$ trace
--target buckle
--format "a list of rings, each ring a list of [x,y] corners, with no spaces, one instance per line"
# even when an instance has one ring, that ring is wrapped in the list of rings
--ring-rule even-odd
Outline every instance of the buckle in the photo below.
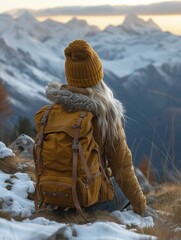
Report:
[[[37,137],[36,141],[36,145],[39,146],[41,145],[43,139],[43,135],[41,135]]]
[[[72,148],[73,151],[78,151],[79,148],[78,147],[79,142],[77,141],[73,141]]]
[[[40,125],[44,125],[46,123],[46,119],[43,117],[40,121]]]

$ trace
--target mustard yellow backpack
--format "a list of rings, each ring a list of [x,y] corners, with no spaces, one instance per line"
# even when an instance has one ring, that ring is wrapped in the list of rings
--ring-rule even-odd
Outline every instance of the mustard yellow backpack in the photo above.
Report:
[[[103,202],[112,199],[114,195],[113,188],[109,178],[103,166],[99,151],[99,147],[93,136],[93,127],[92,122],[93,114],[90,112],[84,112],[80,111],[74,112],[69,112],[64,109],[62,105],[58,104],[52,104],[54,105],[42,107],[36,114],[34,119],[37,132],[34,149],[34,157],[37,183],[36,181],[35,196],[35,206],[37,210],[45,207],[48,205],[58,206],[62,208],[75,208],[80,212],[82,212],[82,207],[87,207],[99,202]]]

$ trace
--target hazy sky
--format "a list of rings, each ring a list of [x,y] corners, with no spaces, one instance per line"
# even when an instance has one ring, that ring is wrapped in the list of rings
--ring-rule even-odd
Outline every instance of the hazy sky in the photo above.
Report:
[[[0,0],[0,13],[8,11],[14,9],[20,9],[24,8],[34,10],[51,8],[69,6],[69,7],[74,6],[87,6],[110,5],[147,5],[153,3],[173,2],[173,6],[172,4],[166,7],[162,6],[160,9],[156,6],[152,7],[143,7],[140,9],[144,10],[141,15],[144,20],[146,20],[151,17],[164,31],[170,31],[176,34],[181,35],[181,15],[178,7],[174,2],[181,2],[181,0],[110,0],[52,0]],[[100,14],[94,17],[90,13],[83,18],[79,18],[86,20],[90,24],[96,25],[101,28],[105,28],[108,24],[116,25],[120,24],[125,19],[120,14],[117,16],[112,16],[110,13],[111,18],[107,17],[109,16],[97,18]],[[59,16],[50,16],[47,10],[45,15],[39,15],[39,20],[44,20],[48,18],[51,18],[58,21],[62,22],[66,22],[71,19],[71,17],[75,15],[75,9],[73,8],[73,13],[67,18],[66,14],[59,14]],[[159,16],[150,16],[154,13],[153,8],[160,11]],[[144,14],[145,9],[147,12],[148,8],[153,10],[148,14]],[[88,11],[98,12],[91,9]],[[163,11],[167,10],[168,14]],[[52,11],[49,12],[52,13]]]
[[[47,8],[51,8],[59,6],[68,6],[85,5],[83,6],[87,5],[91,6],[92,5],[102,5],[106,4],[117,5],[129,5],[146,4],[162,2],[164,2],[167,0],[110,0],[83,0],[35,0],[0,0],[0,12],[5,11],[13,9],[22,8],[36,9]],[[176,2],[181,2],[181,0],[173,0]]]

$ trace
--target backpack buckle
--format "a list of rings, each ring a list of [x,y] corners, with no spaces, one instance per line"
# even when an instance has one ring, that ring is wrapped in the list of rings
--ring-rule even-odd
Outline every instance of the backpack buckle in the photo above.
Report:
[[[44,125],[46,123],[46,119],[43,117],[40,121],[40,125]]]
[[[73,141],[72,148],[73,151],[78,151],[79,147],[78,148],[79,141]]]
[[[41,136],[38,136],[36,141],[36,145],[39,146],[41,145],[43,139],[43,135],[39,135]]]

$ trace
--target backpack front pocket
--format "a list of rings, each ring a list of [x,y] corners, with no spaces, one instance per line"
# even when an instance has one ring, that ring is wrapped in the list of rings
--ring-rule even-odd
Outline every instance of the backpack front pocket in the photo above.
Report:
[[[80,202],[80,203],[82,207],[86,207],[90,206],[94,204],[98,201],[100,197],[101,179],[101,174],[100,174],[93,176],[93,182],[92,186],[89,186],[86,180],[86,178],[79,178],[77,184],[77,192]]]
[[[74,203],[72,196],[72,178],[68,178],[62,177],[63,178],[51,177],[42,177],[40,180],[40,188],[42,201],[47,205],[51,205],[63,207],[73,207],[75,206]]]

